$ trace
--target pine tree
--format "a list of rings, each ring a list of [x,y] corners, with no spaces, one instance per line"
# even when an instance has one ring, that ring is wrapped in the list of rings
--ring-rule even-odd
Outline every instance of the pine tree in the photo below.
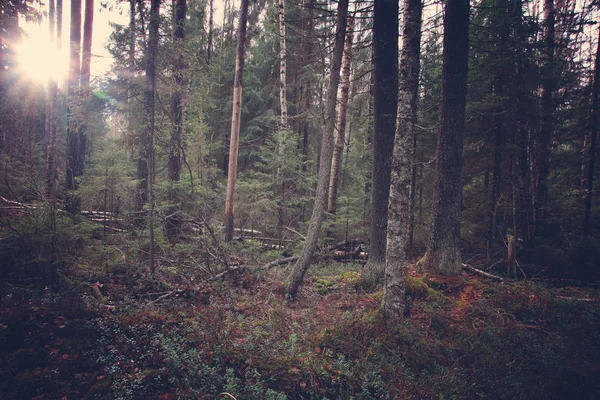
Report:
[[[441,112],[438,131],[437,156],[432,223],[427,251],[421,262],[425,270],[444,275],[458,275],[462,272],[461,259],[460,228],[461,218],[461,197],[462,189],[461,176],[464,126],[467,88],[467,75],[469,40],[469,0],[448,0],[446,3],[444,23]]]
[[[422,4],[422,0],[404,0],[404,7],[403,44],[401,56],[398,104],[398,122],[395,135],[388,214],[387,248],[382,307],[385,320],[392,324],[400,321],[404,311],[404,300],[405,284],[410,258],[410,232],[408,228],[410,216],[410,187],[413,174],[415,125],[417,114],[418,87],[420,68],[420,51]]]

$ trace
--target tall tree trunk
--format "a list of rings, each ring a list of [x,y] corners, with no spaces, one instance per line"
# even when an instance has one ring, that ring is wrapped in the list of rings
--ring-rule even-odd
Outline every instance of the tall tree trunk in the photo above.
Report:
[[[175,12],[173,41],[175,53],[173,64],[173,75],[175,83],[175,89],[172,94],[171,99],[171,115],[173,123],[169,148],[168,171],[168,176],[171,181],[180,181],[181,161],[183,110],[182,94],[183,88],[183,70],[184,66],[183,43],[185,35],[185,22],[187,7],[186,0],[177,0],[175,4]]]
[[[337,197],[338,185],[340,178],[340,168],[342,164],[343,151],[345,140],[345,134],[347,118],[347,109],[349,93],[352,56],[354,17],[349,15],[342,62],[342,71],[338,106],[339,110],[337,116],[334,145],[329,186],[328,199],[328,212],[335,213],[337,208]]]
[[[299,70],[301,71],[300,82],[300,113],[299,132],[302,138],[301,146],[304,164],[303,165],[303,171],[306,172],[306,162],[308,159],[309,133],[309,120],[308,116],[311,105],[311,79],[305,75],[306,67],[310,65],[314,62],[313,45],[314,24],[313,19],[315,0],[305,0],[303,4],[303,47]]]
[[[227,243],[233,239],[234,223],[234,200],[237,169],[240,126],[243,78],[245,55],[245,50],[246,30],[248,11],[248,0],[241,0],[240,18],[239,23],[237,40],[236,66],[234,79],[233,96],[232,119],[229,152],[228,175],[226,198],[225,215],[226,220],[225,227],[226,229],[225,234]]]
[[[459,275],[462,271],[460,237],[462,182],[461,176],[463,141],[467,87],[467,76],[469,41],[469,0],[448,0],[446,4],[444,24],[441,106],[437,148],[437,161],[433,200],[432,223],[427,251],[421,262],[426,270],[437,274],[448,275]]]
[[[415,125],[417,114],[418,87],[420,68],[420,50],[422,7],[422,0],[404,0],[404,7],[403,44],[401,56],[398,104],[398,121],[395,136],[388,215],[386,264],[385,269],[384,290],[382,305],[383,314],[386,321],[392,324],[399,323],[403,316],[404,308],[405,281],[410,259],[410,233],[408,227],[410,216],[410,187],[413,174]]]
[[[63,7],[63,0],[56,0],[56,41],[58,50],[61,50],[62,46],[62,29]]]
[[[331,67],[327,92],[325,114],[325,120],[323,126],[316,195],[306,238],[299,257],[287,282],[286,293],[288,300],[293,300],[299,288],[310,265],[310,260],[316,247],[327,201],[327,191],[330,177],[333,148],[333,134],[336,112],[336,100],[342,60],[348,7],[348,0],[340,0],[338,6],[334,47],[331,62]]]
[[[285,14],[285,0],[279,0],[279,16],[280,52],[279,56],[280,64],[279,76],[280,100],[280,122],[278,140],[278,156],[281,164],[284,157],[285,151],[285,134],[288,127],[287,92],[287,68],[286,37]],[[278,202],[278,217],[277,236],[282,237],[282,232],[285,219],[285,214],[283,204],[286,196],[285,179],[281,175],[281,165],[277,166],[276,181],[281,190],[281,198]]]
[[[92,47],[93,30],[94,8],[94,0],[85,0],[85,13],[84,24],[83,45],[83,49],[81,70],[80,85],[84,92],[89,89],[90,79]]]
[[[48,83],[46,103],[46,123],[45,132],[47,140],[46,165],[45,171],[46,183],[46,197],[50,200],[55,199],[55,180],[56,176],[55,169],[56,141],[57,135],[57,118],[56,107],[58,86],[55,78],[51,77]],[[55,37],[56,13],[54,0],[49,0],[49,35],[52,46],[56,46]]]
[[[550,140],[553,129],[553,116],[554,108],[552,99],[554,87],[553,80],[555,40],[555,15],[554,0],[544,0],[544,62],[542,74],[541,123],[537,138],[536,165],[537,163],[537,183],[534,198],[534,236],[544,235],[548,188],[547,179],[549,174]]]
[[[132,73],[135,69],[135,62],[136,40],[136,31],[135,12],[136,14],[135,6],[136,0],[129,0],[129,39],[129,72]],[[132,97],[128,94],[128,100]]]
[[[80,95],[83,104],[89,99],[92,45],[93,31],[94,5],[94,0],[86,0],[85,5],[83,37],[83,45],[80,84]],[[83,173],[87,149],[87,135],[86,133],[88,121],[88,113],[86,112],[81,118],[80,125],[78,129],[78,140],[79,146],[76,165],[76,177],[81,177]]]
[[[208,32],[207,55],[207,65],[212,65],[213,49],[213,42],[214,20],[214,0],[209,0],[209,23]]]
[[[285,14],[285,5],[284,0],[279,0],[279,16],[280,52],[279,56],[280,64],[280,69],[279,74],[280,80],[279,84],[280,90],[280,107],[281,111],[280,118],[280,129],[282,132],[287,129],[288,123],[287,98],[286,89],[286,70],[287,66],[286,41]],[[283,146],[282,138],[280,138],[279,147],[279,152],[282,156]]]
[[[159,20],[160,0],[151,0],[150,19],[148,26],[149,32],[146,51],[145,87],[144,92],[145,125],[140,135],[138,160],[137,169],[137,177],[139,181],[136,199],[136,211],[141,212],[144,206],[148,201],[149,197],[149,181],[153,179],[154,163],[153,165],[155,116],[156,65],[156,55],[159,37]]]
[[[373,22],[383,24],[383,26],[374,26],[373,54],[374,68],[374,123],[372,169],[371,215],[369,259],[365,268],[363,280],[367,287],[375,287],[383,282],[386,254],[388,208],[392,158],[397,110],[398,82],[397,72],[398,46],[397,41],[390,41],[391,30],[396,29],[395,34],[398,35],[398,11],[394,15],[391,11],[398,8],[398,1],[385,0],[378,3],[383,8],[389,7],[390,11]]]
[[[598,108],[600,85],[600,29],[599,27],[598,34],[599,39],[597,44],[595,64],[594,65],[594,81],[592,91],[592,101],[591,126],[588,167],[587,187],[585,204],[584,223],[584,235],[589,236],[590,234],[591,222],[591,214],[593,195],[593,190],[595,170],[596,144],[597,136],[597,129],[599,122],[599,112]]]
[[[69,73],[67,95],[67,102],[72,102],[79,93],[79,77],[81,70],[80,56],[81,46],[81,0],[71,0],[70,40],[70,52]],[[72,106],[68,105],[67,138],[67,155],[66,178],[66,187],[67,191],[74,191],[77,187],[77,183],[75,178],[77,175],[77,158],[79,151],[79,136],[77,130],[77,126],[72,111]],[[75,197],[72,193],[68,193],[66,208],[71,212],[75,212],[78,207]]]

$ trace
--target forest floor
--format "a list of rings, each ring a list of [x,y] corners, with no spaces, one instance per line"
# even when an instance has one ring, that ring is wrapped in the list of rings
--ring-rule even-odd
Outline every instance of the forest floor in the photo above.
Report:
[[[600,291],[592,288],[553,287],[528,281],[505,281],[500,283],[465,273],[461,277],[447,278],[410,272],[407,288],[407,319],[402,325],[388,328],[382,322],[378,310],[382,292],[364,293],[357,288],[361,264],[323,262],[312,267],[296,302],[286,303],[282,292],[290,266],[280,266],[258,272],[251,268],[214,280],[206,279],[205,271],[178,270],[176,265],[159,265],[156,282],[148,279],[145,267],[104,266],[90,255],[61,268],[53,286],[40,278],[0,279],[0,399],[204,399],[229,398],[246,399],[307,398],[352,399],[477,399],[600,399]],[[93,287],[100,282],[101,299]],[[249,262],[241,251],[238,262]]]

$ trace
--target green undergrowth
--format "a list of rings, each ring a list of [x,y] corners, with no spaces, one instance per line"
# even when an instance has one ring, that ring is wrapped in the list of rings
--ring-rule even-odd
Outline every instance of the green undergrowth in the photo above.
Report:
[[[238,399],[477,399],[529,399],[600,398],[600,306],[596,303],[569,299],[598,296],[595,290],[571,288],[553,289],[529,282],[494,283],[470,276],[446,278],[411,273],[406,282],[406,320],[398,326],[386,326],[379,312],[382,290],[366,294],[359,289],[361,264],[322,263],[311,268],[295,304],[283,302],[283,283],[289,270],[282,266],[267,271],[235,273],[229,279],[206,281],[212,264],[185,264],[187,259],[202,260],[191,245],[172,253],[179,263],[159,263],[159,280],[149,280],[145,264],[130,262],[144,247],[135,243],[111,253],[108,245],[99,242],[88,244],[88,251],[75,262],[59,269],[52,285],[40,278],[0,281],[0,358],[0,391],[2,399],[38,398],[127,399],[210,399],[234,397]],[[93,298],[92,283],[102,282],[102,301]]]

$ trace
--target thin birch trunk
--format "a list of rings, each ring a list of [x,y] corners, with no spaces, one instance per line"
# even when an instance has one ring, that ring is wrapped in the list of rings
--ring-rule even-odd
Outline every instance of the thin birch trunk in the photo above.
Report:
[[[350,79],[352,55],[354,20],[353,16],[349,14],[348,18],[347,27],[342,64],[342,71],[338,104],[339,109],[336,122],[335,137],[328,196],[328,212],[335,213],[337,206],[337,199],[338,185],[340,178],[340,168],[342,164],[343,151],[345,142],[345,134],[347,118],[347,108],[349,96]]]
[[[339,0],[338,7],[335,40],[331,63],[331,68],[326,100],[325,116],[319,164],[319,170],[315,200],[306,238],[299,257],[288,280],[286,288],[286,296],[290,302],[294,299],[299,288],[310,265],[310,260],[316,247],[327,201],[327,192],[330,176],[330,169],[333,150],[333,134],[336,111],[336,97],[339,83],[346,27],[346,21],[348,6],[348,0]]]
[[[234,222],[234,201],[237,167],[240,125],[242,94],[243,78],[245,55],[245,50],[246,30],[248,11],[248,0],[242,0],[241,5],[237,41],[236,65],[234,82],[231,133],[229,151],[228,176],[226,196],[225,216],[226,220],[225,227],[225,238],[227,242],[233,240]]]

